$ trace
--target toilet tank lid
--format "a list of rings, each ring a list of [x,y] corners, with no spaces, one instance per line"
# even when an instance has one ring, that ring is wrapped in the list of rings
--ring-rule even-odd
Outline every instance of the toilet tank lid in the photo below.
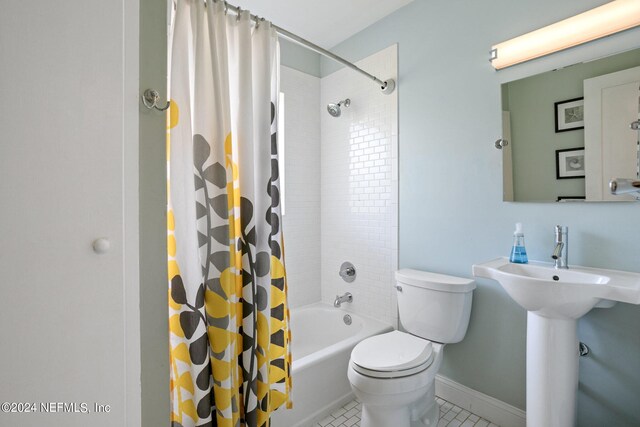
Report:
[[[458,277],[435,273],[411,269],[402,269],[395,272],[396,282],[414,286],[441,291],[459,293],[469,292],[476,288],[475,280],[471,279]]]

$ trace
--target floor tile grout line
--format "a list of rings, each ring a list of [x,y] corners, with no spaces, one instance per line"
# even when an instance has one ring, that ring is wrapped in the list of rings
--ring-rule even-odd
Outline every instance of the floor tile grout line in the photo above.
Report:
[[[457,406],[452,403],[438,397],[435,399],[440,406],[438,427],[500,427],[495,424],[469,411]],[[360,427],[361,411],[361,402],[355,399],[334,410],[312,426],[310,427]],[[350,416],[346,416],[350,413]]]

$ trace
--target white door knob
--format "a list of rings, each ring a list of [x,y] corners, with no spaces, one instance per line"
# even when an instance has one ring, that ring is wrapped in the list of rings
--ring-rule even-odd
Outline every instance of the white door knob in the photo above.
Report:
[[[104,254],[108,252],[110,248],[110,242],[108,238],[102,237],[104,238],[99,238],[95,240],[94,240],[92,245],[93,249],[96,254]]]

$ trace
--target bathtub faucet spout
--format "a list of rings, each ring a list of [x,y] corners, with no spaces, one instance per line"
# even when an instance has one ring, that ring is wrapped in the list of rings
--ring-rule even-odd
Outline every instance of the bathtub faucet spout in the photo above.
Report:
[[[339,308],[343,302],[347,302],[349,303],[353,302],[353,297],[351,293],[348,292],[341,296],[337,295],[335,300],[334,303],[334,307]]]

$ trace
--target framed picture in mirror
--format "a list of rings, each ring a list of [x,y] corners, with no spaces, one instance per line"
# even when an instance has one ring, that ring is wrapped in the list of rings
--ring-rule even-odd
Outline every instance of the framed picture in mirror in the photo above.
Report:
[[[562,179],[585,178],[585,152],[584,148],[572,148],[570,149],[556,150],[556,179]]]
[[[585,201],[586,197],[584,196],[558,196],[557,198],[557,202],[564,202],[581,201]]]
[[[555,108],[555,131],[556,133],[580,129],[584,129],[584,98],[580,97],[563,101],[559,101],[554,104]]]

